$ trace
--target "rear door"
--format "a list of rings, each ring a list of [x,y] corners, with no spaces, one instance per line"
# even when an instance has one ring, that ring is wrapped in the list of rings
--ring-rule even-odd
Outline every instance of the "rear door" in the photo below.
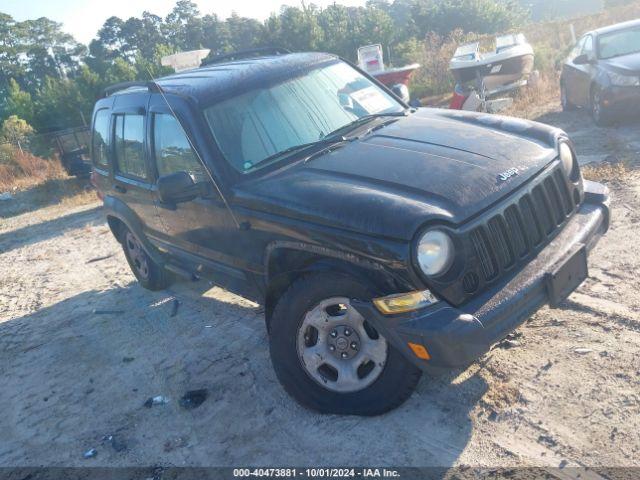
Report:
[[[111,120],[113,155],[113,182],[111,194],[122,201],[132,210],[142,222],[144,233],[156,231],[160,226],[154,200],[154,183],[146,152],[146,104],[149,95],[135,94],[128,94],[117,97]]]

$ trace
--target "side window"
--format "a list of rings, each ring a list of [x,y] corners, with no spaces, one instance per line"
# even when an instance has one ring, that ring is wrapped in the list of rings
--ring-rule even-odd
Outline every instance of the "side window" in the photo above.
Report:
[[[167,114],[153,114],[153,123],[154,154],[159,176],[162,176],[181,171],[187,171],[196,181],[204,179],[205,173],[202,166],[191,147],[186,135],[180,124],[173,115]]]
[[[117,171],[127,176],[131,176],[143,179],[147,178],[144,157],[144,116],[133,114],[120,114],[115,116],[114,136]]]
[[[590,34],[589,36],[585,37],[584,46],[583,44],[582,54],[587,54],[589,58],[593,58],[593,38]]]
[[[94,165],[103,168],[108,168],[108,154],[109,128],[109,120],[110,116],[108,110],[105,109],[97,111],[94,122],[94,129],[92,133],[92,157]]]

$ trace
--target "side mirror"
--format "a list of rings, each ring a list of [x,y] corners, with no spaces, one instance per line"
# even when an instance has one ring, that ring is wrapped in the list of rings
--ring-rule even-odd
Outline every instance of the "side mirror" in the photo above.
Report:
[[[591,62],[587,54],[581,54],[574,59],[573,62],[576,65],[581,65],[590,64]]]
[[[159,177],[157,184],[158,195],[161,202],[167,204],[172,204],[190,201],[196,198],[199,194],[199,189],[189,174],[185,171],[182,171]]]

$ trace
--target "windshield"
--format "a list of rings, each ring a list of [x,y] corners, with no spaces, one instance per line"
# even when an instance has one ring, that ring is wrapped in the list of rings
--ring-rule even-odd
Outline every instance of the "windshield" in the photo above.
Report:
[[[362,117],[374,114],[402,112],[404,108],[399,102],[346,63],[339,62],[316,68],[302,75],[269,87],[252,90],[214,105],[204,110],[208,124],[220,148],[228,162],[238,171],[243,173],[260,168],[279,158],[278,153],[293,151],[294,147],[318,141]]]
[[[624,55],[640,52],[640,27],[634,27],[628,29],[617,31],[600,36],[598,41],[599,51],[599,55],[601,59],[607,59]]]

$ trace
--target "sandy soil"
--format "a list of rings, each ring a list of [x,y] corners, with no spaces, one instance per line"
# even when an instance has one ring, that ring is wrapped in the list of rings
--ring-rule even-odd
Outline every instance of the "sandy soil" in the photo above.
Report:
[[[627,177],[610,183],[613,195],[613,225],[590,258],[590,278],[558,309],[543,308],[513,334],[509,342],[497,346],[474,365],[437,378],[424,377],[414,395],[401,408],[378,418],[322,416],[301,408],[281,390],[269,363],[263,318],[256,305],[205,283],[178,284],[166,292],[148,293],[135,282],[117,242],[111,236],[96,204],[73,208],[52,206],[0,219],[0,454],[0,466],[65,465],[307,465],[508,466],[523,465],[640,466],[640,257],[636,250],[640,226],[640,170],[631,169]],[[552,105],[540,112],[540,119],[568,129],[582,155],[603,155],[615,149],[630,155],[632,164],[640,164],[633,142],[640,139],[640,126],[597,130],[579,114],[562,114]],[[182,409],[179,399],[186,391],[207,388],[210,396],[199,408]],[[163,394],[169,403],[145,408],[146,399]],[[96,457],[85,460],[82,454],[95,447]],[[174,298],[181,302],[176,315],[171,317]]]

